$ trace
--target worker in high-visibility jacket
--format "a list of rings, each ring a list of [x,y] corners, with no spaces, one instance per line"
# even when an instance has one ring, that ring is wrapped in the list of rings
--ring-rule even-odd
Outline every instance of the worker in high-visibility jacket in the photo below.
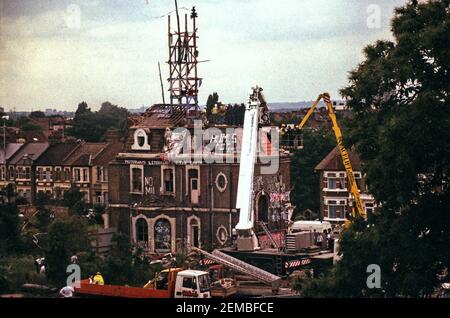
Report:
[[[100,285],[104,285],[104,281],[103,277],[100,272],[97,272],[93,279],[93,284]]]

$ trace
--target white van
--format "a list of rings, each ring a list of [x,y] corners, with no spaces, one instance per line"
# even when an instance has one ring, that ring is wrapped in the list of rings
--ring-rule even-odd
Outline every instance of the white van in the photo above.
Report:
[[[291,233],[295,233],[303,231],[309,231],[313,232],[314,230],[319,233],[323,233],[324,230],[328,231],[333,229],[332,228],[331,223],[326,221],[295,221],[292,225],[290,231]]]

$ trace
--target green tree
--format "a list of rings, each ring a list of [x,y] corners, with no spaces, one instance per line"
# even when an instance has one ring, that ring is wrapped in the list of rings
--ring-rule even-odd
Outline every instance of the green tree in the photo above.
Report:
[[[16,205],[8,203],[0,205],[0,254],[3,255],[16,252],[21,249],[21,240],[19,226],[20,223],[19,212]]]
[[[291,179],[294,180],[292,195],[292,201],[296,207],[296,218],[302,217],[304,211],[308,209],[314,212],[318,215],[320,208],[320,175],[314,171],[315,166],[335,147],[336,142],[331,132],[327,129],[321,129],[319,130],[304,130],[303,135],[303,149],[295,150],[291,166]]]
[[[23,124],[20,128],[24,131],[32,131],[37,132],[42,131],[42,129],[39,125],[28,122],[28,123]]]
[[[68,219],[56,219],[51,225],[49,229],[48,236],[44,249],[45,253],[45,257],[48,265],[47,270],[47,274],[49,279],[54,282],[60,284],[64,283],[66,276],[66,268],[70,261],[70,256],[76,253],[85,252],[90,250],[90,245],[87,228],[85,221],[78,217],[72,217]]]
[[[93,142],[104,141],[106,137],[106,132],[110,129],[118,129],[122,136],[126,135],[128,127],[128,111],[124,108],[119,107],[108,102],[102,103],[100,110],[97,112],[92,112],[86,103],[82,102],[78,106],[73,122],[73,126],[68,133],[77,138]]]
[[[45,118],[46,116],[44,112],[40,111],[32,111],[29,115],[30,118]]]

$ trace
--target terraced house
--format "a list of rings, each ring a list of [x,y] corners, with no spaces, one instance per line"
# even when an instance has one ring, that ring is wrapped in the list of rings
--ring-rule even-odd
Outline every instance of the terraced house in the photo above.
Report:
[[[72,180],[71,173],[71,167],[65,167],[63,164],[66,158],[75,152],[80,147],[81,142],[70,140],[63,143],[57,143],[50,146],[40,157],[36,162],[36,193],[46,193],[51,198],[58,200],[63,199],[64,193],[70,189]]]
[[[14,183],[18,195],[25,198],[28,202],[33,203],[35,199],[36,187],[35,178],[36,180],[35,172],[36,162],[49,146],[48,142],[39,142],[35,143],[26,143],[17,151],[13,154],[7,162],[7,178],[8,182]]]

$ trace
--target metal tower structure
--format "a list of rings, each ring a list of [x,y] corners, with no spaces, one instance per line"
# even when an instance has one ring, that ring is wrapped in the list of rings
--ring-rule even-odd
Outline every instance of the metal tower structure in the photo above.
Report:
[[[187,14],[184,15],[184,30],[181,29],[181,21],[177,1],[175,0],[176,14],[176,28],[172,30],[171,19],[171,15],[168,16],[169,57],[169,62],[168,60],[170,75],[168,79],[170,96],[170,102],[172,106],[180,106],[184,108],[188,117],[197,117],[199,113],[198,98],[199,87],[202,79],[198,77],[198,56],[197,40],[198,38],[197,33],[196,18],[198,17],[195,7],[193,7],[189,19]]]

